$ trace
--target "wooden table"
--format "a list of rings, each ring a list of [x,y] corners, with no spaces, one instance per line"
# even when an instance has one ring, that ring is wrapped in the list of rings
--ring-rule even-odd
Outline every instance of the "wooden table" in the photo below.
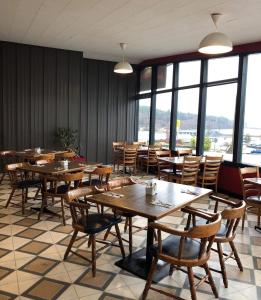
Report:
[[[89,200],[98,204],[128,212],[147,218],[148,223],[158,220],[203,197],[210,194],[212,190],[163,181],[158,180],[154,180],[157,184],[157,194],[153,196],[149,195],[146,195],[145,185],[139,184],[130,185],[116,190],[117,194],[121,194],[123,196],[118,198],[102,194],[92,195]],[[148,273],[152,261],[152,257],[149,250],[153,243],[154,230],[148,226],[147,235],[147,244],[146,249],[142,249],[134,253],[130,256],[117,262],[116,265],[146,280]],[[166,267],[159,266],[153,280],[157,282],[168,274],[168,268]],[[171,205],[167,207],[160,206],[160,203],[167,203]],[[155,201],[158,202],[158,205],[151,203]]]
[[[173,165],[177,166],[181,166],[183,164],[184,160],[184,156],[182,157],[159,157],[158,159],[162,161],[167,162]],[[203,164],[205,162],[205,158],[203,156],[200,163]]]
[[[249,183],[256,185],[260,190],[261,184],[261,178],[259,177],[255,177],[251,178],[245,178],[244,181],[248,183]],[[261,227],[256,225],[255,228],[257,230],[260,232],[261,231]],[[261,199],[260,201],[260,206],[261,204]],[[261,195],[261,190],[260,193]]]
[[[44,204],[44,212],[49,214],[53,214],[57,215],[56,213],[52,211],[47,208],[47,201],[44,196],[44,192],[47,188],[47,183],[45,179],[46,176],[55,176],[61,174],[72,172],[82,171],[86,170],[90,172],[90,169],[87,168],[91,166],[98,165],[97,163],[81,163],[74,161],[68,161],[68,166],[64,167],[61,163],[62,162],[54,161],[53,162],[41,165],[32,165],[28,163],[27,165],[20,168],[22,170],[26,172],[30,172],[37,173],[43,175],[42,184],[42,200]],[[40,210],[40,207],[32,207],[32,209],[36,210]]]

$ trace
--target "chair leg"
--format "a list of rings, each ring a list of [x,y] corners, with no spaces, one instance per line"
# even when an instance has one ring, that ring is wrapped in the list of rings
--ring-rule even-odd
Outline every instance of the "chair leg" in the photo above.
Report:
[[[92,252],[92,276],[95,277],[96,275],[96,244],[95,235],[91,235],[90,238],[91,238]]]
[[[1,184],[6,174],[4,171],[3,173],[0,180],[0,184]]]
[[[15,192],[15,188],[13,188],[10,194],[5,207],[6,209],[8,207],[13,196]]]
[[[172,275],[174,271],[174,266],[172,263],[170,266],[169,272],[169,276],[173,276]]]
[[[259,208],[258,211],[257,222],[257,226],[260,227],[261,211],[261,208]]]
[[[26,190],[25,192],[23,188],[22,190],[22,214],[25,214],[25,210],[26,196]]]
[[[228,282],[226,272],[225,263],[223,255],[223,251],[221,243],[217,243],[217,247],[218,253],[221,269],[221,270],[223,281],[225,288],[229,287],[228,286]]]
[[[196,300],[197,299],[196,295],[196,291],[194,281],[194,276],[192,267],[188,267],[187,270],[188,268],[188,277],[190,285],[191,296],[192,300]]]
[[[65,227],[66,223],[65,219],[64,204],[64,200],[62,196],[61,198],[61,203],[62,217],[63,224]]]
[[[242,232],[244,229],[245,220],[246,214],[246,209],[245,212],[242,218]]]
[[[153,275],[157,265],[158,258],[156,257],[154,257],[147,279],[146,284],[143,291],[141,299],[144,300],[147,298],[148,292],[150,288],[152,281]]]
[[[132,238],[132,219],[130,216],[129,221],[129,254],[132,255],[132,243],[133,245]]]
[[[243,271],[243,267],[240,259],[235,246],[233,241],[230,241],[229,243],[234,255],[236,261],[239,268],[242,273]]]
[[[36,200],[38,196],[41,189],[42,188],[38,188],[35,194],[34,199]]]
[[[115,224],[115,226],[117,237],[118,239],[121,252],[123,258],[125,258],[125,252],[121,236],[118,224]]]
[[[77,230],[74,230],[74,232],[72,236],[68,246],[64,255],[64,261],[68,256],[69,252],[70,252],[75,240],[76,240],[76,239],[78,232]]]
[[[212,291],[215,296],[215,298],[218,298],[218,293],[216,288],[215,283],[213,279],[212,275],[210,271],[207,262],[204,266],[203,264],[203,267],[205,270],[207,277],[208,275],[208,280],[211,287]]]
[[[106,232],[103,239],[106,240],[107,240],[108,237],[110,233],[111,227],[109,227]]]
[[[126,233],[128,228],[129,221],[129,217],[126,217],[125,223],[124,226],[124,233]]]

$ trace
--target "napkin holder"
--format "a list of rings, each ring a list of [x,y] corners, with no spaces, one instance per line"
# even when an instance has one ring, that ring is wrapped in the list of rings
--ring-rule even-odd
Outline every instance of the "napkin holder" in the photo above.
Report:
[[[146,185],[146,195],[152,195],[152,196],[156,194],[157,192],[157,184],[155,183],[150,183]]]

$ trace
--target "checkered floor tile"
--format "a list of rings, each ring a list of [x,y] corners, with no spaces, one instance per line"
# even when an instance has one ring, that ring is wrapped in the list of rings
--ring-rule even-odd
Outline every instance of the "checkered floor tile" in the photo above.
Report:
[[[69,210],[66,211],[67,219],[67,225],[63,226],[59,217],[53,217],[49,215],[43,214],[39,222],[35,211],[30,208],[37,203],[30,199],[26,206],[26,213],[22,215],[20,205],[21,201],[20,196],[15,197],[17,205],[12,204],[6,209],[5,204],[10,192],[9,182],[5,179],[0,186],[0,299],[16,299],[59,300],[132,299],[139,299],[146,282],[117,267],[114,263],[121,258],[119,249],[114,247],[101,251],[97,259],[97,276],[92,278],[90,264],[75,254],[70,254],[64,262],[63,257],[72,234],[71,220]],[[233,260],[228,260],[226,266],[229,280],[227,289],[224,288],[222,280],[218,273],[212,273],[219,292],[219,299],[234,299],[238,300],[249,299],[254,300],[261,299],[261,235],[254,228],[257,216],[248,214],[244,232],[239,226],[235,242],[245,271],[240,272]],[[164,290],[186,299],[190,299],[189,285],[186,275],[179,271],[175,271],[173,275],[165,277],[158,285]],[[165,224],[183,229],[186,222],[186,216],[179,211],[160,220]],[[87,247],[88,239],[83,235],[73,246],[73,250],[82,256],[91,257]],[[135,250],[143,247],[146,242],[146,231],[141,231],[133,235],[133,245]],[[197,292],[198,299],[214,299],[213,295],[208,285],[202,285]],[[213,204],[207,199],[202,199],[192,205],[205,209],[213,209]],[[153,291],[149,291],[148,299],[170,299]],[[140,217],[134,217],[134,225],[146,225],[146,220]],[[217,255],[213,252],[209,265],[218,266],[218,260]],[[152,176],[136,176],[136,180],[144,181]],[[202,269],[195,268],[195,273],[202,274]],[[124,224],[119,224],[122,232]],[[126,243],[126,252],[128,252],[128,247]],[[224,248],[229,251],[229,246]]]

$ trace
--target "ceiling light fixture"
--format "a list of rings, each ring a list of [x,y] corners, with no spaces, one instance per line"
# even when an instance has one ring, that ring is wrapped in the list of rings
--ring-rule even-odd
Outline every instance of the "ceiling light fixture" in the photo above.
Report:
[[[216,32],[211,33],[204,37],[200,43],[198,51],[201,53],[208,54],[219,54],[226,53],[232,51],[233,47],[232,43],[228,36],[223,33],[217,31],[217,25],[218,21],[222,15],[218,13],[212,13],[211,16],[213,22],[216,28]]]
[[[114,71],[115,73],[124,74],[132,73],[133,71],[133,69],[129,62],[125,61],[125,55],[126,43],[120,43],[120,45],[122,52],[122,61],[116,64],[114,68]]]

